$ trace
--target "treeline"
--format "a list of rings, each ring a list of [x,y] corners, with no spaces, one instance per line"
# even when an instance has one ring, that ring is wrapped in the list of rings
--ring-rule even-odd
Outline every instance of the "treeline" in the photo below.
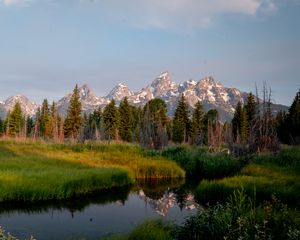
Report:
[[[6,119],[0,121],[0,132],[2,136],[26,138],[41,139],[57,142],[84,142],[88,140],[99,141],[119,141],[140,143],[142,146],[154,149],[161,149],[167,146],[170,142],[209,146],[212,151],[222,151],[222,146],[227,145],[231,151],[238,155],[250,152],[260,152],[266,150],[276,150],[279,146],[279,141],[288,144],[296,144],[300,142],[300,90],[297,94],[288,112],[280,112],[274,117],[271,110],[271,93],[264,88],[262,99],[250,93],[245,104],[241,102],[237,104],[234,116],[230,123],[220,123],[218,113],[215,109],[204,112],[200,101],[195,104],[194,109],[190,112],[184,96],[182,95],[172,118],[167,116],[167,107],[164,101],[158,98],[151,100],[143,107],[137,107],[130,105],[126,97],[121,102],[118,107],[113,99],[104,109],[99,108],[91,113],[82,113],[82,109],[77,84],[72,95],[66,117],[58,114],[55,101],[50,106],[46,98],[34,117],[28,117],[23,114],[19,102],[15,105],[12,111],[8,113]]]

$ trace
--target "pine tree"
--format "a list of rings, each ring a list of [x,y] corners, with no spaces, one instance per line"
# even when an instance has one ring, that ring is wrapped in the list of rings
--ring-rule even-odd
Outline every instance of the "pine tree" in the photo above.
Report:
[[[27,116],[26,121],[26,137],[28,137],[32,136],[32,133],[34,129],[34,122],[32,117]]]
[[[289,142],[293,144],[297,144],[300,143],[300,90],[299,90],[296,95],[290,108],[289,109],[287,119],[287,128],[290,137]]]
[[[14,137],[18,136],[21,132],[24,123],[24,119],[23,119],[21,107],[19,102],[17,102],[14,107],[12,111],[8,116],[7,120],[8,124],[8,135]]]
[[[235,110],[234,116],[232,120],[232,128],[234,140],[237,142],[244,142],[247,140],[248,132],[248,124],[246,111],[241,102],[238,102],[237,106]]]
[[[1,137],[4,133],[4,122],[0,117],[0,135]]]
[[[257,112],[256,108],[256,104],[255,97],[252,93],[253,92],[250,92],[247,98],[247,104],[245,106],[246,113],[247,115],[247,119],[249,123],[249,125],[252,125],[253,120],[255,119],[256,112]]]
[[[67,116],[65,120],[64,127],[65,136],[72,139],[72,141],[78,140],[77,139],[81,125],[82,120],[81,115],[81,104],[80,100],[78,87],[76,83],[75,89],[74,88],[67,114]]]
[[[141,122],[141,132],[140,141],[143,146],[150,148],[156,149],[158,150],[163,148],[167,145],[168,141],[167,130],[168,119],[166,115],[167,110],[165,102],[161,99],[156,98],[149,101],[144,107]]]
[[[185,100],[184,95],[182,94],[177,107],[174,114],[173,125],[172,129],[173,137],[173,141],[179,143],[188,141],[189,131],[190,123],[188,115],[188,107]]]
[[[40,114],[39,123],[40,130],[39,130],[41,137],[50,137],[49,128],[50,115],[49,110],[48,100],[46,99],[44,99],[42,105]]]
[[[132,110],[128,102],[127,97],[125,97],[121,102],[119,106],[120,120],[119,128],[119,132],[120,136],[123,141],[131,142],[132,140],[132,132],[133,116],[131,110]]]
[[[105,134],[105,138],[110,141],[111,140],[117,140],[118,136],[119,118],[119,113],[117,108],[115,105],[115,101],[113,98],[110,103],[104,108],[103,115],[103,119]]]
[[[197,145],[202,144],[203,144],[204,136],[203,132],[204,130],[204,114],[205,116],[202,105],[199,100],[195,105],[192,116],[192,142]]]

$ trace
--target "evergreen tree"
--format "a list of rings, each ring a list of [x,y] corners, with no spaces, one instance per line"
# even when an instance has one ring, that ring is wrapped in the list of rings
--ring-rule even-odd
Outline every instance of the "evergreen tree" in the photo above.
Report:
[[[200,145],[198,144],[203,144],[204,138],[204,133],[203,135],[204,127],[204,114],[205,116],[202,105],[199,100],[195,105],[192,116],[192,142],[195,144]]]
[[[103,115],[103,119],[105,134],[105,138],[110,141],[111,140],[116,140],[118,137],[119,119],[119,113],[117,108],[115,105],[115,101],[113,98],[110,103],[104,108]]]
[[[4,133],[4,122],[0,117],[0,135],[1,137]]]
[[[232,128],[234,140],[238,142],[240,141],[244,142],[247,140],[248,132],[248,124],[246,111],[241,102],[238,102],[237,106],[235,110],[234,116],[232,120]]]
[[[57,111],[56,103],[53,101],[50,108],[50,111],[47,123],[45,127],[45,136],[49,138],[54,139],[54,141],[58,141],[59,129],[59,124],[60,118]]]
[[[9,114],[8,115],[7,121],[8,125],[8,135],[14,137],[18,136],[21,132],[23,126],[24,120],[22,114],[22,112],[21,107],[19,102],[17,102],[14,107],[11,113]]]
[[[300,90],[299,90],[296,95],[290,108],[289,109],[286,122],[289,135],[290,136],[289,143],[296,144],[300,143]]]
[[[39,124],[40,129],[39,131],[41,136],[44,137],[48,137],[50,136],[49,129],[49,125],[50,117],[48,101],[47,99],[44,99],[42,105],[40,113]]]
[[[27,116],[26,121],[26,137],[28,137],[32,136],[32,133],[34,129],[34,122],[32,117]]]
[[[209,146],[213,151],[215,148],[219,148],[219,146],[221,143],[221,132],[222,134],[221,127],[219,121],[219,115],[217,110],[215,109],[211,109],[205,114],[204,121],[204,140],[205,144],[209,145]]]
[[[133,116],[131,111],[132,109],[129,104],[126,96],[120,103],[119,108],[120,117],[119,132],[120,136],[123,141],[131,142],[132,140],[132,132]]]
[[[143,109],[141,107],[137,107],[130,105],[132,116],[132,140],[135,142],[140,142],[140,138],[141,134],[140,135],[142,122],[143,114]]]
[[[249,125],[252,125],[253,120],[254,121],[256,113],[256,105],[255,96],[251,93],[253,92],[250,92],[247,98],[247,104],[245,106],[246,113],[247,115],[247,119],[249,123]]]
[[[156,149],[161,149],[166,146],[168,142],[167,129],[168,119],[166,115],[167,110],[165,102],[161,99],[156,98],[151,100],[144,106],[143,113],[141,121],[141,132],[140,141],[143,146]]]
[[[173,137],[173,141],[179,143],[184,142],[182,141],[187,142],[188,140],[189,131],[190,123],[188,115],[188,107],[185,101],[184,95],[182,94],[177,107],[174,114],[172,131]]]
[[[277,135],[280,141],[284,143],[289,143],[290,135],[288,130],[287,121],[287,113],[283,111],[279,111],[276,116],[275,120],[276,124],[276,127]]]
[[[81,125],[82,120],[81,115],[81,104],[80,100],[78,87],[76,83],[75,89],[74,88],[67,114],[67,116],[65,120],[64,127],[65,137],[70,138],[74,141],[77,139]]]

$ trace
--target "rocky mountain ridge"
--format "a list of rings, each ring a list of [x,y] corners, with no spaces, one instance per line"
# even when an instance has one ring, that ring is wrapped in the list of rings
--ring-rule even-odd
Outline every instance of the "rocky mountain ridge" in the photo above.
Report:
[[[154,79],[151,84],[143,88],[139,91],[135,92],[129,89],[129,87],[122,83],[117,84],[106,97],[98,97],[93,92],[86,84],[78,88],[83,110],[88,113],[100,107],[104,108],[113,98],[118,105],[124,97],[127,97],[129,102],[136,106],[143,106],[150,100],[156,98],[161,98],[166,102],[169,116],[173,114],[182,93],[185,97],[187,102],[191,109],[192,109],[196,102],[200,101],[206,111],[213,108],[218,109],[221,121],[229,121],[233,116],[235,107],[239,101],[244,102],[246,101],[248,94],[237,89],[224,87],[219,81],[215,80],[213,76],[209,76],[198,80],[191,79],[178,85],[178,84],[173,81],[169,72],[164,72]],[[33,116],[38,108],[38,105],[29,101],[24,95],[17,95],[7,99],[6,101],[0,103],[0,116],[4,117],[12,108],[18,100],[25,115]],[[58,112],[63,115],[66,114],[72,94],[69,93],[57,102]],[[273,108],[274,112],[288,109],[285,106],[273,104]]]

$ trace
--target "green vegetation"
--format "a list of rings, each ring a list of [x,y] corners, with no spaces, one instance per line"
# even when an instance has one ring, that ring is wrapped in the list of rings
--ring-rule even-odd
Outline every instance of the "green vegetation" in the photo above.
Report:
[[[187,177],[194,179],[201,179],[206,178],[210,179],[215,178],[220,178],[233,175],[237,173],[242,168],[242,163],[233,157],[229,155],[222,153],[208,153],[208,149],[204,147],[193,147],[185,145],[178,145],[180,146],[171,147],[163,151],[162,151],[161,155],[165,157],[174,161],[182,167],[186,172]]]
[[[172,140],[176,143],[187,142],[188,140],[189,133],[190,129],[190,122],[189,117],[188,106],[186,102],[183,94],[182,94],[177,107],[174,114],[172,130]]]
[[[199,201],[204,202],[213,202],[225,200],[234,190],[244,188],[247,194],[252,196],[255,194],[258,201],[269,200],[271,199],[273,194],[281,200],[286,203],[299,205],[300,193],[300,177],[299,173],[300,167],[300,149],[295,147],[283,148],[278,155],[267,154],[260,156],[253,157],[250,164],[244,167],[238,175],[217,180],[204,180],[200,182],[196,196]]]
[[[172,227],[166,224],[159,220],[154,220],[150,221],[147,221],[144,223],[138,226],[130,233],[126,236],[127,235],[119,235],[108,237],[102,239],[109,240],[171,240],[173,239],[171,233],[173,229]]]
[[[80,100],[79,93],[78,85],[76,84],[72,94],[68,110],[66,120],[65,118],[64,128],[65,136],[69,138],[73,141],[77,140],[77,138],[79,135],[79,131],[81,127],[82,120],[81,117],[81,113],[82,109],[81,108],[81,104]],[[46,111],[48,111],[48,107],[47,106]]]
[[[235,190],[225,203],[200,209],[197,214],[186,219],[182,225],[172,225],[164,223],[160,221],[147,221],[139,226],[127,235],[112,236],[104,239],[108,240],[117,239],[152,239],[156,240],[167,239],[183,240],[187,239],[191,240],[208,239],[233,239],[274,239],[278,240],[282,239],[295,240],[300,238],[300,215],[298,211],[289,208],[274,197],[269,202],[265,202],[257,207],[254,198],[247,196],[244,190]]]
[[[105,133],[105,139],[109,141],[114,140],[116,140],[118,137],[119,116],[119,114],[118,109],[114,100],[113,98],[110,103],[104,108],[103,114],[103,118]]]
[[[187,219],[183,225],[178,227],[174,234],[176,240],[187,239],[257,239],[299,239],[300,235],[300,215],[298,211],[290,209],[275,198],[274,196],[271,201],[258,206],[255,203],[255,198],[248,197],[243,190],[235,190],[225,203],[216,205],[200,210],[198,214]]]
[[[152,158],[144,156],[140,148],[134,145],[102,144],[71,145],[55,144],[13,142],[0,141],[0,201],[23,201],[27,200],[34,201],[39,200],[62,199],[68,198],[80,194],[85,194],[97,190],[123,186],[133,183],[135,179],[142,178],[169,178],[184,177],[184,171],[173,162],[167,160],[161,157],[156,157]]]
[[[6,233],[4,229],[0,226],[0,239],[3,240],[18,240],[18,239],[9,233]],[[34,240],[34,239],[32,236],[28,239],[30,240]]]

